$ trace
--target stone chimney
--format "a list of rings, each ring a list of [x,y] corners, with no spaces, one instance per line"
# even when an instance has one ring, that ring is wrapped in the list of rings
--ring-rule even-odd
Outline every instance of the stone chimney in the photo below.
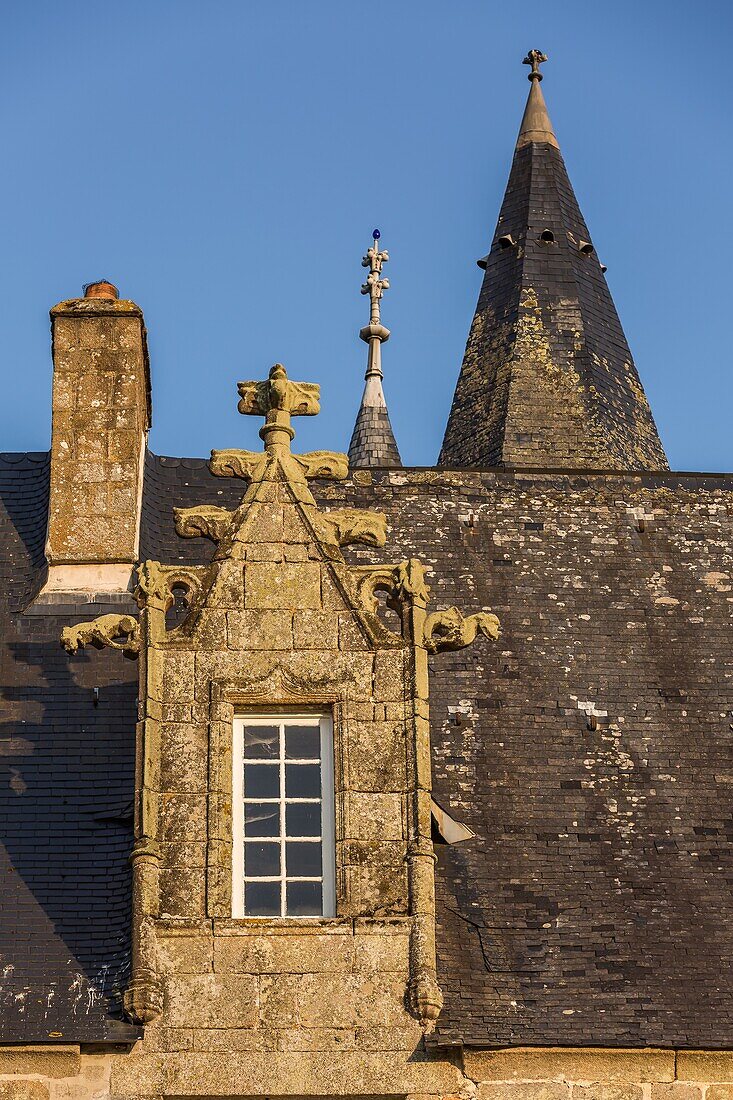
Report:
[[[62,302],[51,309],[53,372],[52,429],[49,518],[46,552],[50,572],[43,592],[128,592],[138,552],[144,457],[151,416],[149,363],[143,313],[132,301],[119,300],[116,288],[105,280],[85,286],[85,297]]]

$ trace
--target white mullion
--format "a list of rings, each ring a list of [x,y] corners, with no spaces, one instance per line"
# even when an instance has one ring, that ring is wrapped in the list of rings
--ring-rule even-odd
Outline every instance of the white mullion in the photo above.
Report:
[[[332,724],[330,719],[324,715],[319,722],[320,735],[321,799],[321,850],[322,870],[321,874],[322,894],[322,912],[324,916],[335,916],[335,836],[334,807],[335,803]]]
[[[279,724],[280,788],[280,866],[281,898],[281,916],[285,917],[287,913],[286,868],[286,845],[285,841],[286,831],[286,819],[285,814],[286,810],[285,791],[285,737],[286,723],[283,719]]]

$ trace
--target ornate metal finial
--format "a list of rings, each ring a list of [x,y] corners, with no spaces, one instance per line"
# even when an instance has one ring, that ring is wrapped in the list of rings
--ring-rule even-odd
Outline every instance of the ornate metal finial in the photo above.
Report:
[[[378,244],[381,234],[378,229],[373,229],[373,243],[362,260],[362,266],[371,269],[366,281],[361,288],[361,293],[370,295],[371,302],[370,325],[377,325],[381,324],[380,311],[380,303],[384,290],[389,289],[389,280],[381,277],[382,265],[390,259],[387,250],[380,251]]]
[[[523,60],[523,64],[531,66],[531,72],[527,75],[530,81],[536,80],[540,81],[543,79],[543,75],[539,68],[540,65],[548,60],[547,55],[536,49],[531,49]]]

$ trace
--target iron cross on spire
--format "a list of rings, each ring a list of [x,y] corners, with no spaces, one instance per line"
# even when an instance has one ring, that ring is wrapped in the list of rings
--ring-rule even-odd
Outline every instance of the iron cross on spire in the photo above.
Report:
[[[539,66],[548,60],[547,55],[536,49],[531,49],[521,63],[531,66],[531,70],[527,77],[531,81],[535,80],[540,81],[544,78],[540,70]]]
[[[389,289],[389,280],[381,277],[382,265],[390,259],[386,250],[380,252],[378,242],[381,235],[379,229],[373,229],[373,243],[362,260],[362,266],[370,269],[366,282],[361,286],[361,293],[370,295],[371,303],[370,324],[377,325],[381,324],[380,311],[380,303],[384,290]]]

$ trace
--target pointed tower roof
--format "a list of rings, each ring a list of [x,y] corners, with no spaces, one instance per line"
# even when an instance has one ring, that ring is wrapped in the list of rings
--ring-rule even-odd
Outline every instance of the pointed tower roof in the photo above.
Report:
[[[531,87],[518,137],[507,187],[490,252],[478,262],[485,272],[439,460],[440,464],[458,467],[505,466],[633,470],[667,468],[666,457],[598,258],[569,180],[541,89],[543,54],[533,49],[526,57]]]
[[[379,249],[380,232],[376,228],[373,232],[373,244],[362,260],[362,266],[370,268],[367,280],[361,289],[363,294],[370,294],[370,324],[360,331],[360,336],[369,346],[367,370],[365,376],[366,381],[348,452],[350,467],[382,466],[393,467],[402,465],[400,456],[392,429],[382,386],[381,345],[389,339],[390,332],[381,324],[380,305],[384,290],[389,288],[389,281],[381,275],[382,265],[389,260],[388,252]]]

